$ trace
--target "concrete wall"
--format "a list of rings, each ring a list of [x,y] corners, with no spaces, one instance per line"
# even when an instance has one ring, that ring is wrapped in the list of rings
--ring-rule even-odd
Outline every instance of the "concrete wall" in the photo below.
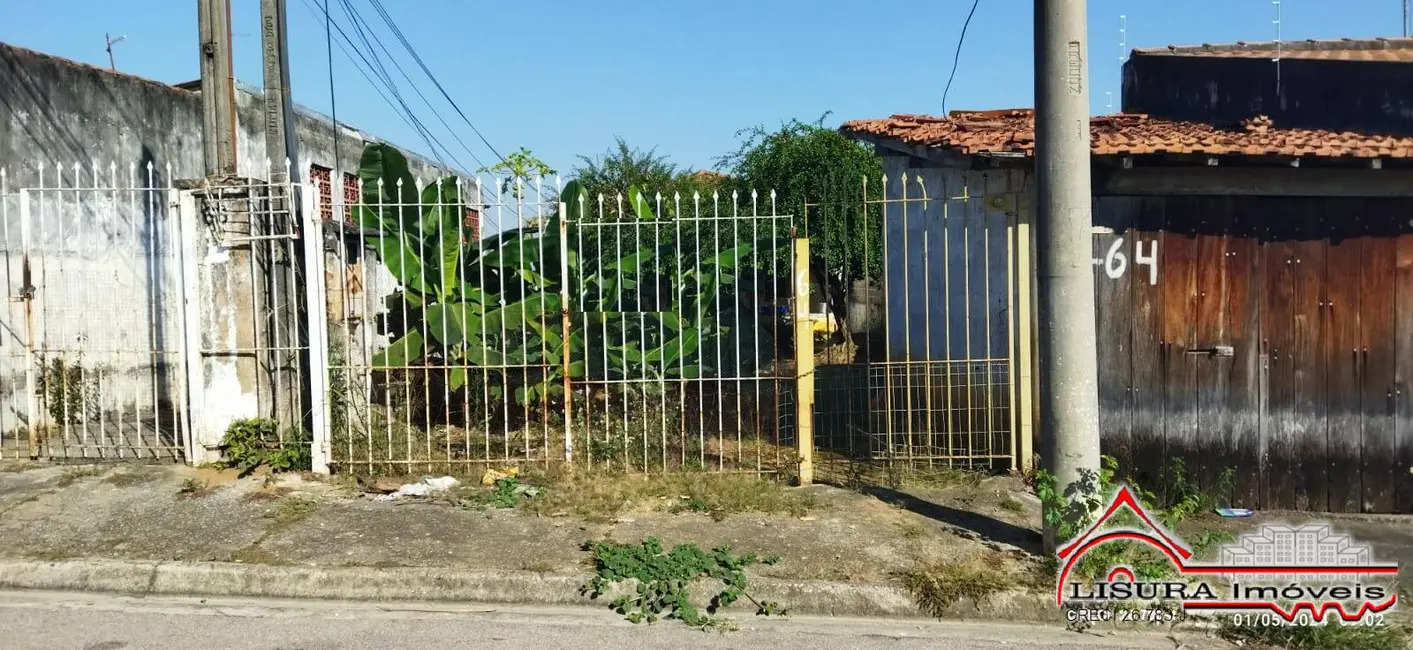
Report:
[[[987,206],[986,196],[1025,191],[1024,172],[998,170],[986,172],[931,168],[910,168],[906,157],[887,157],[885,161],[887,207],[885,211],[885,297],[887,357],[891,361],[926,360],[1005,359],[1008,353],[1007,302],[1008,283],[1006,213]],[[904,198],[905,174],[907,202],[893,201]]]
[[[27,198],[31,285],[35,287],[27,325],[24,302],[7,302],[0,345],[0,455],[19,446],[29,419],[26,338],[44,357],[92,367],[94,416],[60,428],[55,442],[88,447],[149,447],[173,445],[171,410],[179,377],[181,340],[179,238],[174,183],[204,176],[199,93],[0,44],[0,168],[5,171],[0,195],[0,252],[5,258],[6,296],[19,296],[23,288],[21,190]],[[368,135],[309,111],[298,107],[295,126],[299,145],[298,175],[306,181],[311,163],[333,170],[333,200],[342,206],[341,174],[355,172]],[[266,177],[262,106],[258,91],[243,86],[237,93],[237,158],[241,176]],[[221,350],[237,345],[227,337],[229,322],[204,324],[203,348]],[[394,288],[390,274],[374,263],[365,289],[384,296]],[[212,267],[230,263],[229,251],[213,249],[195,252],[207,278]],[[425,179],[446,175],[433,162],[408,154],[414,176]],[[208,403],[227,398],[242,404],[245,396],[214,393]]]

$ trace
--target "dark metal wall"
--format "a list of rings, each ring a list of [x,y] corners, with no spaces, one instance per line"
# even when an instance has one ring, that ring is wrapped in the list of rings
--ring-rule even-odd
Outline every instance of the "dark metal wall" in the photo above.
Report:
[[[1264,57],[1148,55],[1136,54],[1123,65],[1122,109],[1129,113],[1145,113],[1161,118],[1228,124],[1259,115],[1270,116],[1277,127],[1325,129],[1392,134],[1413,133],[1413,64],[1390,62],[1323,60],[1284,58],[1278,63]]]
[[[1210,486],[1227,466],[1235,470],[1234,505],[1253,508],[1356,512],[1413,512],[1413,302],[1413,201],[1401,199],[1324,199],[1234,196],[1230,197],[1100,197],[1095,200],[1094,222],[1115,232],[1095,235],[1096,287],[1098,301],[1101,409],[1104,449],[1145,485],[1154,485],[1172,458],[1181,458],[1190,472]]]

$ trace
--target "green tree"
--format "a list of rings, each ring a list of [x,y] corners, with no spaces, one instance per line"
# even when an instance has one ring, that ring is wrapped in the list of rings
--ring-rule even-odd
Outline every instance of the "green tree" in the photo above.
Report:
[[[558,173],[546,163],[532,154],[527,148],[522,147],[493,165],[480,167],[477,173],[490,173],[502,176],[499,182],[498,193],[503,194],[513,192],[515,199],[519,201],[524,199],[525,183],[539,177],[551,176]],[[516,179],[522,183],[514,187]]]
[[[718,159],[718,167],[729,172],[733,186],[775,192],[777,212],[797,215],[797,224],[811,241],[811,277],[816,286],[824,288],[830,310],[841,320],[847,315],[846,288],[853,280],[877,278],[881,271],[882,204],[865,202],[865,186],[870,202],[882,198],[882,161],[871,149],[823,125],[828,113],[812,124],[791,119],[772,132],[761,125],[741,132],[745,137],[739,149]],[[849,338],[848,328],[843,328],[843,336]]]
[[[645,151],[630,147],[623,138],[618,137],[615,146],[597,157],[579,156],[580,164],[573,172],[574,178],[580,182],[585,193],[592,198],[602,195],[609,200],[618,195],[626,197],[630,187],[638,187],[651,196],[659,192],[668,197],[675,191],[680,173],[678,168],[664,156],[657,153],[655,149]]]

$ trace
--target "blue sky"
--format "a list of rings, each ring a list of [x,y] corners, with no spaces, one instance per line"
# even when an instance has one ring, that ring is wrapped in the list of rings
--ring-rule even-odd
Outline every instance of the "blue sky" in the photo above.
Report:
[[[524,145],[562,172],[574,168],[577,154],[600,154],[620,135],[632,146],[656,149],[683,167],[710,168],[718,155],[736,148],[739,129],[796,118],[812,120],[831,110],[827,123],[899,113],[939,113],[958,35],[971,0],[905,3],[862,0],[719,0],[689,3],[670,0],[547,0],[527,4],[473,0],[382,0],[383,5],[463,111],[502,155]],[[114,48],[119,70],[172,83],[198,78],[196,1],[154,0],[139,3],[111,0],[2,0],[0,40],[105,67],[104,32],[127,37]],[[1274,39],[1276,9],[1269,0],[1090,0],[1089,9],[1092,109],[1104,113],[1109,90],[1117,107],[1121,15],[1126,15],[1128,47]],[[1032,104],[1032,21],[1030,0],[982,0],[968,31],[947,108],[1005,108]],[[1399,36],[1402,0],[1284,0],[1281,6],[1283,39]],[[496,158],[446,103],[389,32],[368,0],[346,0],[360,13],[450,126],[449,132],[387,62],[409,105],[469,171]],[[294,100],[327,113],[331,107],[322,0],[289,0]],[[428,146],[377,94],[335,43],[332,63],[339,119],[425,154]],[[260,84],[259,0],[232,0],[237,77]],[[351,31],[340,0],[330,0],[335,20]]]

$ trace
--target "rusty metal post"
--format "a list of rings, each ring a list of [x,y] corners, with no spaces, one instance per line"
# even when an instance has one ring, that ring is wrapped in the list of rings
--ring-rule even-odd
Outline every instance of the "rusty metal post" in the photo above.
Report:
[[[809,261],[809,239],[802,237],[794,240],[794,337],[795,341],[797,450],[799,461],[799,484],[804,487],[813,483],[813,432],[812,423],[814,396],[814,365],[813,332],[810,310]]]
[[[566,203],[560,202],[558,207],[560,216],[558,233],[560,249],[561,302],[562,352],[563,391],[564,409],[563,417],[564,423],[564,458],[566,465],[571,464],[573,455],[572,408],[572,381],[571,377],[572,355],[571,333],[569,257],[568,236],[568,212]]]

